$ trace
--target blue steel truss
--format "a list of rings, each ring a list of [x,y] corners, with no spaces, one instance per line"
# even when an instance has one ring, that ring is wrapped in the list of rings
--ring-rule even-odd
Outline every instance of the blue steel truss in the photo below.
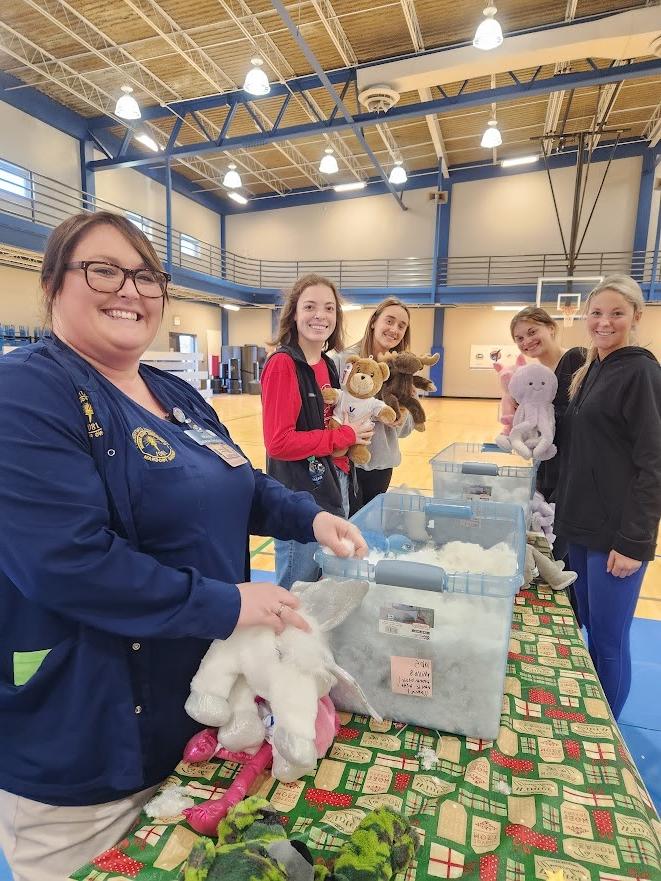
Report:
[[[439,96],[429,101],[393,107],[386,113],[369,112],[343,115],[337,104],[327,118],[318,121],[286,126],[282,124],[291,93],[326,87],[319,76],[306,76],[273,85],[267,98],[282,97],[282,102],[273,125],[269,130],[260,122],[260,130],[253,133],[232,136],[231,130],[237,109],[259,100],[241,90],[147,109],[143,113],[143,119],[168,118],[175,112],[181,117],[212,107],[227,106],[229,111],[218,138],[206,138],[191,144],[175,146],[172,136],[164,151],[148,155],[135,149],[114,153],[113,158],[97,160],[89,164],[92,170],[126,167],[139,167],[162,164],[165,157],[173,159],[227,150],[259,146],[283,140],[292,140],[313,135],[395,122],[405,119],[478,106],[561,90],[578,89],[656,75],[661,72],[661,58],[619,66],[612,64],[601,67],[588,58],[590,70],[560,74],[545,78],[539,78],[540,67],[525,81],[513,71],[509,73],[510,83],[493,89],[466,91],[468,80],[461,84],[456,94],[449,94],[442,88],[436,87]],[[324,75],[331,85],[342,85],[344,93],[355,80],[358,68],[347,68]],[[90,132],[117,125],[115,120],[102,117],[89,121]]]

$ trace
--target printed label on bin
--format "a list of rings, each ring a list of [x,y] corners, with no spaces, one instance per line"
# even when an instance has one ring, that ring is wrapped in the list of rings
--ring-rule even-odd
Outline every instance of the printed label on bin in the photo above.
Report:
[[[434,625],[434,609],[416,607],[398,603],[391,603],[380,608],[379,621],[379,632],[384,634],[429,641],[431,631]]]
[[[463,499],[474,499],[489,500],[491,497],[493,488],[490,486],[482,484],[470,484],[465,487],[463,493]]]
[[[391,689],[393,693],[428,698],[432,698],[432,661],[428,659],[391,656]]]

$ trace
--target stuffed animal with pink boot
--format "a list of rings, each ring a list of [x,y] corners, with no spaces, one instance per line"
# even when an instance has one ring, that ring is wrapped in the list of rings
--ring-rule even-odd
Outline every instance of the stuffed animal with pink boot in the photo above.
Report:
[[[512,449],[509,438],[516,409],[516,404],[509,392],[509,384],[515,371],[527,363],[525,358],[521,353],[513,364],[507,365],[497,361],[493,363],[494,370],[498,373],[499,382],[501,387],[501,400],[499,410],[499,420],[503,426],[501,432],[495,439],[495,443],[503,450],[508,452]]]

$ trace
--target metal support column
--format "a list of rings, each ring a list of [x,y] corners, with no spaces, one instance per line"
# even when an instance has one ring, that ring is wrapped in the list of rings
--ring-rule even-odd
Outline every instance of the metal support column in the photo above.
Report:
[[[165,179],[166,185],[165,189],[166,201],[166,255],[165,264],[167,273],[172,271],[172,182],[171,171],[171,163],[168,156],[165,166]]]
[[[82,197],[81,200],[81,208],[85,211],[94,211],[96,194],[95,189],[95,175],[94,171],[88,168],[88,163],[94,161],[94,156],[93,141],[86,139],[80,139],[79,144],[81,188]]]
[[[632,262],[630,271],[632,276],[638,280],[643,281],[644,266],[645,260],[643,255],[646,250],[651,216],[653,189],[654,191],[655,161],[654,151],[650,149],[645,151],[642,158],[641,172],[633,246]]]

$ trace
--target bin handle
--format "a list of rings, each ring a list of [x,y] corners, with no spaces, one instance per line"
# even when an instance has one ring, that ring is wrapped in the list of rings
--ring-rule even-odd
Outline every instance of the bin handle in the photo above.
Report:
[[[474,515],[472,505],[458,505],[449,503],[433,502],[425,505],[425,515],[429,517],[438,516],[450,517],[457,519],[472,519]]]
[[[490,476],[495,477],[499,476],[499,467],[494,463],[472,462],[463,462],[461,469],[462,474],[468,474]]]
[[[447,591],[447,573],[442,567],[419,563],[384,559],[377,562],[374,572],[375,583],[439,592]]]

